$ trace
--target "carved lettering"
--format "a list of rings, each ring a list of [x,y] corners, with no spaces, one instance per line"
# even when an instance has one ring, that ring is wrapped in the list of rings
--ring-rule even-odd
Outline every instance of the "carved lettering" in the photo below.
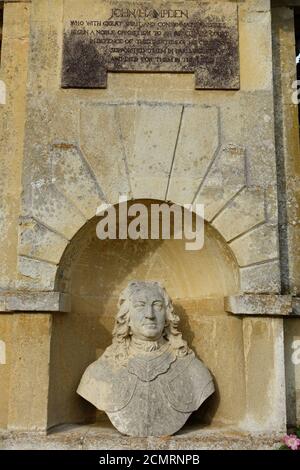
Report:
[[[126,1],[126,7],[122,7],[122,2],[118,2],[118,6],[108,9],[102,18],[68,19],[65,24],[62,87],[81,87],[85,88],[106,87],[106,72],[138,71],[143,72],[179,72],[196,73],[196,88],[239,89],[239,72],[237,10],[232,4],[222,8],[220,4],[210,5],[193,3],[189,9],[165,8],[163,3],[161,8],[137,8],[135,2],[131,8]]]

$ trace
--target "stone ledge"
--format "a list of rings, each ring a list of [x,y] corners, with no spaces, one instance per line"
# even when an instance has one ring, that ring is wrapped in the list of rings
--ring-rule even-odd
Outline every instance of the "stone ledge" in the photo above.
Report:
[[[110,423],[105,422],[92,425],[62,425],[55,428],[47,435],[42,433],[32,432],[0,431],[0,449],[5,450],[119,450],[220,450],[266,450],[277,449],[282,444],[281,440],[284,434],[279,432],[261,433],[248,432],[237,429],[221,427],[205,427],[185,426],[178,434],[171,436],[140,438],[130,437],[122,435],[115,430]]]
[[[0,0],[0,4],[2,3],[6,4],[4,3],[30,3],[33,1],[31,0]]]
[[[295,296],[292,300],[293,313],[296,315],[299,315],[300,318],[300,298],[296,297]]]
[[[70,296],[67,294],[56,292],[30,292],[21,291],[19,292],[6,292],[0,293],[0,313],[19,312],[35,312],[39,313],[44,312],[70,312]]]
[[[279,316],[293,316],[293,307],[292,296],[288,295],[252,294],[244,294],[246,295],[234,296],[229,296],[224,299],[225,312],[237,315],[256,315]]]

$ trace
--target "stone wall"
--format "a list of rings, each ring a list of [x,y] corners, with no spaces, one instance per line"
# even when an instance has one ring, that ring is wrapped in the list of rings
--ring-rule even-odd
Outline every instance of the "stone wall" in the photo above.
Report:
[[[278,186],[280,194],[279,203],[279,224],[282,290],[298,296],[300,287],[299,270],[299,251],[300,229],[299,206],[300,158],[298,108],[292,103],[291,96],[293,90],[292,85],[296,79],[295,58],[295,38],[293,10],[278,6],[273,9],[273,40],[274,84],[276,127],[276,142],[278,169]],[[300,338],[300,325],[299,321],[291,319],[285,322],[285,339],[288,407],[288,424],[299,423],[300,411],[300,368],[299,364],[294,364],[291,359],[295,351],[295,345]]]
[[[0,77],[7,86],[7,103],[0,107],[1,143],[1,253],[0,284],[1,290],[0,339],[6,343],[6,364],[0,364],[0,381],[4,383],[6,392],[0,399],[0,426],[11,429],[43,430],[58,423],[94,419],[94,411],[75,395],[76,382],[87,363],[102,352],[109,340],[117,295],[123,284],[133,275],[146,279],[157,277],[167,285],[183,316],[182,331],[215,375],[218,393],[201,418],[208,423],[253,431],[284,431],[286,423],[284,337],[292,338],[299,327],[297,319],[281,319],[292,313],[292,296],[298,296],[297,230],[292,229],[296,206],[293,202],[298,187],[296,157],[299,147],[294,108],[287,104],[288,97],[273,76],[280,64],[274,51],[279,40],[283,42],[283,50],[291,47],[292,29],[279,23],[290,10],[275,13],[272,30],[270,2],[266,0],[238,1],[240,68],[240,90],[195,90],[193,74],[161,73],[110,73],[106,89],[67,89],[61,87],[63,19],[85,15],[88,10],[94,17],[103,2],[72,0],[33,0],[22,2],[6,2]],[[196,202],[205,203],[206,247],[190,260],[179,241],[145,243],[136,248],[122,241],[101,242],[95,238],[95,212],[104,201],[115,205],[125,192],[131,200],[169,201],[180,205]],[[287,207],[282,204],[283,185],[279,161],[288,162],[290,197],[290,232],[287,238],[281,222]],[[293,378],[294,368],[287,378],[289,400],[298,394]],[[290,134],[281,143],[278,139],[280,125]],[[30,401],[35,413],[22,410]],[[279,149],[284,149],[288,157],[279,157]]]
[[[223,235],[237,258],[241,271],[241,290],[249,292],[280,292],[280,283],[277,223],[276,161],[275,156],[271,33],[271,19],[267,1],[262,8],[241,3],[239,11],[241,73],[241,89],[237,92],[205,91],[194,90],[192,75],[176,74],[110,74],[106,90],[61,89],[62,34],[64,29],[60,18],[79,17],[84,13],[81,3],[57,1],[48,6],[41,1],[32,11],[32,43],[29,68],[28,85],[31,92],[28,102],[28,112],[32,118],[27,123],[25,158],[23,177],[23,223],[20,228],[19,270],[18,287],[24,289],[47,290],[52,288],[56,272],[55,268],[68,242],[95,212],[103,200],[115,205],[121,192],[134,199],[150,198],[184,204],[194,202],[205,202],[207,219]],[[94,16],[98,7],[91,1],[86,6]],[[255,72],[252,61],[256,61]]]
[[[1,252],[0,285],[2,290],[14,289],[17,277],[18,224],[18,220],[20,213],[21,180],[23,157],[24,130],[26,115],[26,92],[28,65],[30,5],[26,3],[12,3],[5,5],[4,22],[1,57],[0,79],[5,84],[6,92],[6,104],[0,104],[0,146],[1,150],[0,169],[1,181],[0,188],[0,229],[1,235],[0,240]],[[13,343],[13,339],[10,333],[11,331],[13,315],[1,314],[0,321],[1,339],[6,343],[6,364],[0,366],[0,381],[2,385],[1,404],[0,421],[2,426],[6,427],[8,416],[9,381]]]

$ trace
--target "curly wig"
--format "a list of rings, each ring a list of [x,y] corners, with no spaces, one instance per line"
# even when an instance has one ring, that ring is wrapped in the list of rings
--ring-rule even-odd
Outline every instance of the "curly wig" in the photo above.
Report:
[[[161,295],[165,304],[166,314],[166,320],[164,329],[162,335],[170,344],[177,356],[185,356],[191,352],[186,343],[182,338],[182,334],[178,329],[179,317],[175,314],[171,299],[159,282],[153,281],[132,281],[120,294],[118,306],[119,307],[113,332],[113,343],[111,348],[107,352],[112,354],[119,360],[125,360],[128,354],[128,349],[131,335],[129,323],[130,304],[131,298],[135,293],[150,287],[156,287]]]

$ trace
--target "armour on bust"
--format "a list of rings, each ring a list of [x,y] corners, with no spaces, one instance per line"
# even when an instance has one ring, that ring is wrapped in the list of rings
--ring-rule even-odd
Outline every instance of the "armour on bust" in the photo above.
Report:
[[[100,410],[104,410],[117,430],[126,435],[141,437],[171,435],[181,428],[193,411],[197,410],[201,405],[214,391],[214,385],[211,373],[188,346],[178,329],[179,318],[175,313],[171,300],[165,289],[158,282],[132,281],[122,292],[119,299],[119,307],[114,328],[112,345],[107,348],[102,356],[88,367],[84,373],[78,388],[77,393],[90,402]]]

